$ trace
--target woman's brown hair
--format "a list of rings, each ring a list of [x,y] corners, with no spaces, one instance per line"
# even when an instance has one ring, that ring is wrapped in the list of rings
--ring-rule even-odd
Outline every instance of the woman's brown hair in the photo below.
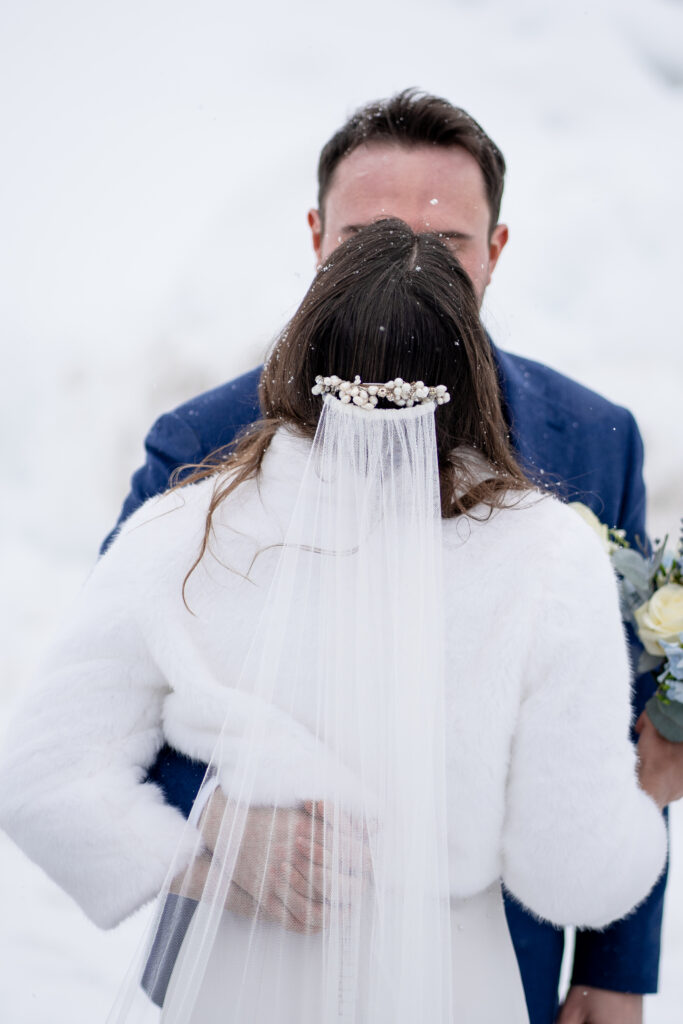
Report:
[[[507,433],[495,364],[470,281],[455,257],[436,235],[415,233],[403,222],[391,218],[365,227],[340,246],[319,270],[298,310],[276,341],[262,371],[259,394],[263,419],[249,428],[230,449],[215,453],[182,483],[193,482],[223,469],[230,472],[218,476],[208,513],[202,547],[191,573],[206,552],[215,509],[239,484],[258,474],[264,454],[277,428],[284,424],[313,439],[323,402],[311,389],[316,377],[335,374],[345,381],[359,375],[364,382],[384,382],[399,376],[405,380],[447,385],[452,401],[436,409],[436,429],[443,517],[472,513],[477,505],[485,516],[509,501],[508,492],[527,490],[532,486],[515,459]],[[483,480],[472,464],[472,449],[480,453],[494,471]]]

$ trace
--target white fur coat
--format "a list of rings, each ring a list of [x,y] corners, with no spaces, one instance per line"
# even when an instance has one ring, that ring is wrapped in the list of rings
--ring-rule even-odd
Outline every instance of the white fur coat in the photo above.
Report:
[[[257,550],[280,540],[308,451],[308,442],[280,429],[265,457],[260,481],[245,484],[220,506],[215,518],[214,556],[206,556],[187,587],[189,613],[181,597],[182,581],[199,548],[214,482],[210,479],[146,503],[130,520],[91,574],[63,632],[12,725],[1,765],[0,824],[102,927],[113,926],[158,892],[177,844],[194,845],[181,813],[165,803],[159,788],[142,780],[164,742],[207,762],[225,717],[237,735],[247,715],[264,714],[274,740],[272,773],[264,772],[257,799],[268,804],[270,777],[286,784],[292,803],[310,798],[310,741],[304,709],[294,718],[275,704],[261,707],[234,686],[260,614],[267,586],[254,586],[220,563],[247,570]],[[532,912],[555,923],[598,928],[623,915],[644,898],[664,867],[666,835],[657,806],[637,787],[634,752],[629,741],[629,669],[613,574],[598,540],[575,513],[551,498],[534,498],[480,522],[462,519],[444,522],[447,646],[447,716],[451,876],[455,896],[466,896],[485,889],[498,877]]]

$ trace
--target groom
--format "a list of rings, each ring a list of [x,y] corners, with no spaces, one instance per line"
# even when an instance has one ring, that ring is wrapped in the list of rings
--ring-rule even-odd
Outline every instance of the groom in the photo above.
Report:
[[[384,217],[400,217],[416,231],[437,232],[456,255],[470,277],[480,303],[508,237],[508,228],[498,220],[505,173],[504,157],[475,121],[463,111],[436,97],[406,91],[384,102],[370,104],[356,113],[328,142],[320,155],[318,208],[309,211],[308,219],[318,266],[328,259],[339,244],[364,225]],[[642,475],[642,442],[631,414],[543,365],[499,351],[492,343],[513,444],[528,473],[540,483],[590,504],[603,521],[625,530],[630,540],[645,536],[645,496]],[[508,921],[520,967],[532,1024],[641,1024],[643,993],[656,991],[665,878],[660,880],[647,901],[627,919],[601,933],[581,932],[577,935],[572,986],[558,1017],[557,989],[564,942],[563,932],[533,918],[509,898],[506,902]],[[258,417],[258,368],[160,417],[146,438],[147,461],[135,474],[119,520],[126,519],[143,500],[165,489],[171,473],[179,466],[196,462],[233,439],[236,433]],[[163,748],[148,777],[162,786],[168,800],[188,813],[205,768]],[[646,678],[636,680],[634,703],[637,718],[653,688]]]

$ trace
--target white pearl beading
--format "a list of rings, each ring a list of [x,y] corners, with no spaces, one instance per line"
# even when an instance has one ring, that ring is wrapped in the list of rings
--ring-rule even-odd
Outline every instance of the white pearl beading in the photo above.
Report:
[[[450,395],[445,385],[429,387],[421,381],[407,383],[399,377],[383,384],[377,383],[365,384],[357,375],[353,381],[343,381],[337,375],[327,376],[317,375],[312,391],[313,395],[335,394],[343,404],[353,403],[360,408],[370,410],[376,407],[380,398],[399,406],[411,407],[416,404],[431,402],[442,405],[450,401]]]

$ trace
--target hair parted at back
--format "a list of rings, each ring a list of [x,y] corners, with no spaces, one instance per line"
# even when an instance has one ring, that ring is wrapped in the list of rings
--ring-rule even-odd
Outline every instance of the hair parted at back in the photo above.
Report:
[[[327,263],[320,267],[299,308],[274,344],[262,371],[259,388],[262,420],[248,428],[234,446],[217,452],[183,480],[183,485],[218,472],[201,549],[190,574],[202,559],[209,542],[213,514],[221,502],[245,480],[256,477],[275,430],[284,425],[313,440],[324,402],[311,390],[317,376],[336,376],[348,381],[359,375],[364,382],[381,382],[397,378],[446,385],[452,400],[434,410],[443,517],[476,513],[477,518],[510,503],[510,491],[526,491],[533,486],[520,467],[513,452],[504,415],[496,367],[489,341],[481,322],[476,296],[469,278],[450,250],[434,234],[416,233],[401,220],[385,219],[362,228],[333,252]],[[484,480],[471,455],[477,451],[492,469]]]
[[[490,213],[490,229],[493,230],[499,219],[506,166],[502,153],[477,122],[463,109],[455,106],[445,99],[412,88],[401,91],[388,99],[373,101],[358,109],[330,139],[321,151],[318,167],[318,206],[320,217],[324,221],[324,204],[335,171],[341,160],[361,145],[373,142],[392,142],[405,146],[425,144],[441,147],[463,147],[477,162],[483,174]]]

